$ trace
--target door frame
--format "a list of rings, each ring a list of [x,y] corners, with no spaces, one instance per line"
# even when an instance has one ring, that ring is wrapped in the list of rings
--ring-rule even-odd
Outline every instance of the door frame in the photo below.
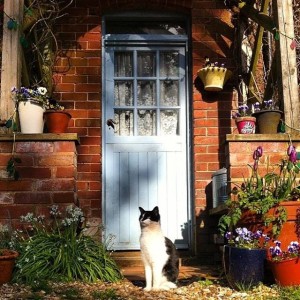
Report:
[[[127,12],[105,15],[102,19],[102,101],[102,162],[103,162],[106,156],[105,150],[106,126],[106,121],[104,117],[106,110],[106,101],[104,101],[106,93],[106,88],[105,83],[106,79],[105,60],[105,48],[109,45],[116,45],[129,46],[138,44],[141,45],[141,41],[146,39],[146,35],[136,34],[115,34],[112,36],[106,34],[106,21],[114,19],[132,20],[132,19],[136,20],[148,18],[152,20],[157,20],[157,19],[166,21],[171,20],[184,20],[186,23],[187,34],[185,36],[167,35],[147,35],[147,40],[145,43],[148,45],[161,45],[162,41],[168,45],[180,45],[185,47],[186,67],[186,111],[185,115],[186,123],[186,139],[187,187],[187,214],[189,222],[189,228],[188,232],[190,245],[188,250],[192,253],[196,253],[195,218],[194,195],[194,184],[193,177],[194,171],[192,141],[193,134],[192,117],[192,84],[192,66],[191,31],[190,20],[185,15],[177,14],[161,14],[145,13],[141,19],[139,12]],[[105,214],[106,207],[105,192],[106,187],[104,179],[102,179],[102,225],[106,225]],[[105,163],[102,163],[102,178],[106,174]]]

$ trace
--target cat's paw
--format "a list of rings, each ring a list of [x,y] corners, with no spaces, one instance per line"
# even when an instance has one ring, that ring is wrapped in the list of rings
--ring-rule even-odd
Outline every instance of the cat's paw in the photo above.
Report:
[[[161,291],[162,290],[168,290],[177,288],[177,285],[175,283],[171,282],[166,282],[164,283],[160,286]]]
[[[151,287],[147,287],[147,285],[143,290],[147,292],[150,291],[151,291]]]

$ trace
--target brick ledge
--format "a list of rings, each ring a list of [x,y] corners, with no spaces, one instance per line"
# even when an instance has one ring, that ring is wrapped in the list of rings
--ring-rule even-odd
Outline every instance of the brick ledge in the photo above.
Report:
[[[31,134],[29,134],[15,133],[15,140],[18,141],[74,141],[78,144],[80,144],[80,140],[77,133],[61,133],[57,134],[53,133]],[[14,134],[10,133],[12,134],[0,134],[0,141],[13,141],[14,139]]]
[[[232,142],[251,141],[290,141],[290,139],[293,141],[300,141],[300,134],[295,134],[280,133],[276,134],[227,134],[226,137],[226,142]]]

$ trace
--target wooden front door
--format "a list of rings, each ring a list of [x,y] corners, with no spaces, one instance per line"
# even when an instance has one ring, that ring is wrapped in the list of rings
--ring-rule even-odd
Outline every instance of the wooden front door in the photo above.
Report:
[[[186,80],[186,45],[156,45],[144,43],[140,45],[118,45],[107,43],[105,47],[104,66],[103,130],[104,135],[103,156],[103,213],[106,239],[114,235],[113,249],[120,250],[139,249],[139,241],[140,229],[138,220],[139,216],[139,205],[147,210],[159,205],[163,232],[176,243],[177,248],[189,248],[190,222],[188,188],[187,117],[186,111],[187,103]]]

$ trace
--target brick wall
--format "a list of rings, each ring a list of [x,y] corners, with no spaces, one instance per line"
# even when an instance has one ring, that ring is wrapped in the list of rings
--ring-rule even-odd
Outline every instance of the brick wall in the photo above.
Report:
[[[234,67],[229,58],[233,56],[231,50],[233,27],[230,22],[230,13],[224,9],[224,3],[216,1],[134,1],[77,1],[73,7],[69,9],[69,16],[61,20],[58,28],[59,40],[67,56],[60,58],[58,69],[61,73],[56,74],[56,90],[62,102],[71,112],[73,117],[70,132],[78,133],[82,142],[78,148],[78,172],[77,189],[79,202],[81,206],[88,209],[90,218],[97,222],[101,223],[101,113],[101,14],[131,10],[153,10],[185,13],[190,17],[192,36],[192,61],[191,66],[192,72],[191,87],[193,114],[192,126],[193,130],[193,139],[194,177],[193,181],[196,223],[197,253],[208,252],[215,248],[209,241],[210,221],[208,214],[208,209],[211,204],[211,177],[213,173],[225,165],[225,135],[231,132],[232,86],[233,81],[229,82],[225,90],[220,93],[209,93],[204,91],[201,83],[197,77],[197,70],[203,66],[205,56],[209,56],[211,60],[226,64],[230,68]]]
[[[79,204],[85,211],[88,217],[95,225],[101,223],[102,209],[101,196],[102,192],[101,163],[102,151],[101,147],[102,139],[101,132],[102,82],[101,23],[103,13],[132,10],[185,13],[191,22],[191,47],[189,51],[191,58],[190,67],[191,73],[190,88],[192,116],[191,124],[193,161],[192,172],[196,231],[195,232],[197,253],[204,256],[214,250],[214,245],[209,241],[211,227],[215,227],[208,215],[208,210],[211,206],[211,175],[225,165],[225,136],[232,131],[231,111],[236,104],[232,102],[233,94],[234,76],[228,83],[223,91],[218,93],[205,92],[196,72],[204,65],[204,56],[209,56],[211,60],[226,64],[230,69],[234,69],[232,47],[233,27],[230,21],[230,13],[224,7],[223,1],[209,0],[169,0],[165,1],[101,0],[86,0],[84,1],[74,1],[72,6],[68,8],[68,15],[58,20],[56,31],[61,54],[57,62],[54,77],[56,96],[72,115],[69,132],[78,134],[81,144],[76,146],[78,155],[77,164],[74,168],[76,178],[69,175],[73,171],[66,166],[60,166],[61,161],[54,152],[54,157],[45,158],[48,153],[44,152],[44,147],[52,151],[58,146],[54,143],[36,143],[38,144],[22,143],[17,147],[24,150],[24,162],[31,164],[32,154],[41,165],[33,166],[41,170],[35,175],[30,165],[21,171],[21,175],[33,174],[37,183],[33,184],[34,178],[30,179],[27,188],[33,197],[21,197],[25,203],[19,206],[22,211],[32,207],[38,208],[45,201],[45,205],[63,199],[61,192],[53,192],[62,187],[71,201],[71,185],[76,186],[76,196]],[[18,183],[15,183],[16,191],[12,188],[5,192],[9,200],[11,193],[18,193]],[[63,178],[65,176],[70,176],[72,184]],[[32,151],[40,147],[42,151]],[[2,205],[17,205],[11,203]]]
[[[13,141],[0,141],[0,173],[1,177],[0,184],[0,217],[1,221],[10,222],[14,225],[18,224],[21,215],[24,215],[29,212],[34,212],[38,214],[47,214],[49,206],[54,204],[61,205],[68,205],[76,203],[76,183],[77,163],[75,141],[45,141],[42,139],[39,141],[16,141],[14,156],[20,159],[21,163],[17,164],[17,169],[19,173],[20,177],[17,181],[7,177],[5,170],[8,161],[12,156]]]

